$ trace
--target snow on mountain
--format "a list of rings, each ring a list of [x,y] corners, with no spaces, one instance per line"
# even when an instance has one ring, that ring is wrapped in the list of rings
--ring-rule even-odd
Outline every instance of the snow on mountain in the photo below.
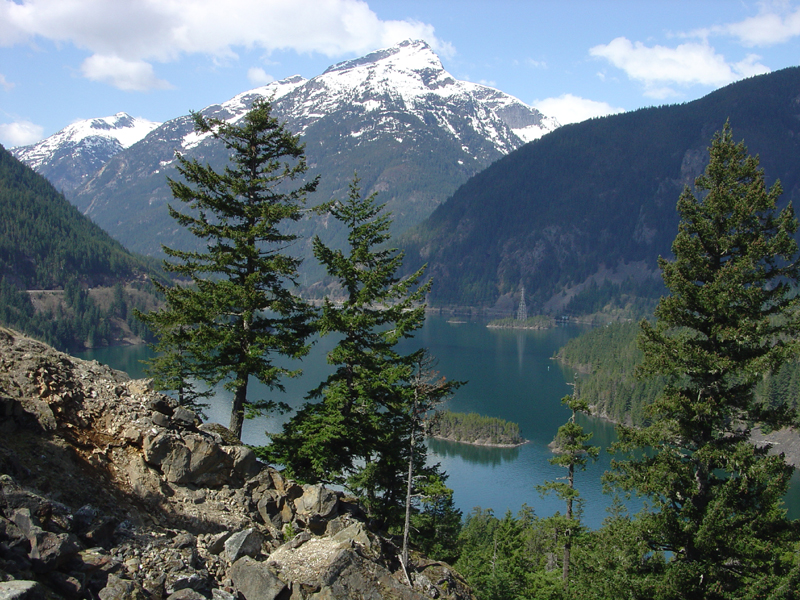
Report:
[[[409,40],[391,48],[377,51],[360,58],[338,63],[300,86],[278,103],[281,111],[300,134],[316,121],[345,108],[376,114],[384,113],[390,115],[400,110],[415,116],[427,124],[434,124],[458,138],[471,136],[473,132],[492,142],[498,151],[505,154],[524,143],[538,138],[559,126],[555,119],[549,118],[513,97],[490,87],[456,79],[444,69],[439,58],[426,42]],[[384,128],[398,125],[389,118],[377,123],[364,123],[367,128]],[[369,131],[364,129],[350,133],[355,137],[362,136]],[[468,132],[462,124],[464,117],[469,121]]]
[[[254,98],[260,96],[271,98],[276,111],[296,133],[303,135],[311,125],[339,111],[361,111],[366,115],[382,115],[377,122],[365,118],[363,128],[349,133],[353,138],[394,128],[402,140],[402,129],[391,115],[399,111],[415,116],[424,123],[434,124],[460,139],[475,133],[490,141],[500,153],[504,154],[557,128],[559,123],[513,97],[493,88],[456,79],[444,69],[439,58],[426,42],[409,40],[392,47],[334,65],[321,74],[309,80],[296,76],[245,92],[224,103],[207,107],[201,113],[234,123],[248,110]],[[182,141],[183,150],[188,150],[200,144],[210,134],[198,134],[193,131],[186,134]],[[465,132],[462,120],[467,117],[470,132]]]
[[[286,79],[278,81],[244,92],[221,104],[206,107],[201,113],[206,117],[216,118],[230,123],[234,123],[243,117],[250,107],[255,98],[264,97],[276,102],[308,81],[299,75],[295,75]],[[198,145],[212,134],[206,133],[198,133],[193,130],[184,136],[181,143],[183,150],[188,150]]]
[[[77,121],[49,137],[33,145],[12,148],[10,152],[17,158],[36,170],[50,162],[58,155],[70,148],[73,153],[90,152],[97,152],[100,146],[109,157],[139,141],[161,124],[140,118],[135,118],[123,112],[111,116]]]

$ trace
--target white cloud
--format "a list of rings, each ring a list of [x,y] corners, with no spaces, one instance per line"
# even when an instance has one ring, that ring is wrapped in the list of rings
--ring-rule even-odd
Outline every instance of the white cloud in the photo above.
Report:
[[[623,70],[632,79],[642,82],[645,86],[645,95],[656,98],[661,98],[676,94],[671,85],[688,86],[698,84],[716,87],[730,83],[740,78],[771,71],[767,67],[757,62],[761,58],[752,54],[739,63],[730,64],[707,43],[688,42],[673,48],[657,45],[649,47],[640,42],[633,43],[626,38],[620,37],[613,40],[608,44],[596,46],[590,49],[590,54],[595,57],[607,59],[612,65]]]
[[[714,33],[726,33],[738,38],[743,45],[750,46],[770,46],[787,42],[792,38],[800,35],[800,7],[792,12],[782,15],[775,12],[764,11],[760,14],[737,23],[729,24],[713,29]]]
[[[126,60],[116,56],[105,56],[95,54],[84,61],[80,69],[87,79],[107,83],[119,89],[126,91],[146,91],[152,89],[163,89],[171,87],[169,83],[156,77],[151,64],[138,60],[134,61]]]
[[[563,125],[579,122],[595,117],[624,112],[624,109],[613,107],[607,103],[587,99],[568,94],[564,94],[558,97],[553,97],[542,100],[535,100],[532,104],[546,116],[554,117]]]
[[[5,124],[0,124],[0,142],[7,147],[22,146],[32,144],[43,139],[43,127],[26,120]]]
[[[365,52],[394,44],[408,38],[425,39],[440,55],[451,56],[454,52],[452,45],[437,38],[433,26],[416,21],[381,21],[363,0],[157,0],[0,0],[0,45],[8,46],[41,38],[60,43],[70,43],[108,61],[113,57],[120,60],[129,73],[136,64],[140,72],[139,84],[148,82],[147,76],[141,76],[141,62],[172,61],[186,54],[205,54],[215,60],[237,58],[236,49],[291,50],[302,53],[317,52],[331,57]],[[159,88],[164,83],[151,76],[149,82]],[[103,81],[117,81],[106,74]]]
[[[251,84],[258,86],[263,86],[275,81],[275,78],[264,71],[264,69],[257,67],[253,67],[249,69],[248,68],[247,77]]]
[[[8,91],[13,88],[15,84],[6,80],[5,76],[2,74],[0,74],[0,85],[4,90]]]

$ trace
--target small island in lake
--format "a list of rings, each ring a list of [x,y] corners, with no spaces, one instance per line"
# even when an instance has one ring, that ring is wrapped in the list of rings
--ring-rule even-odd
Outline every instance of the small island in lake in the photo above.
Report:
[[[444,411],[437,414],[426,423],[426,435],[437,439],[482,446],[507,447],[514,447],[524,444],[528,441],[521,437],[518,424],[493,417],[489,417],[473,413],[459,413],[448,411]]]
[[[488,323],[486,327],[493,328],[520,329],[548,329],[554,326],[554,320],[552,317],[543,315],[537,315],[524,319],[520,319],[511,317],[507,318],[493,320]]]

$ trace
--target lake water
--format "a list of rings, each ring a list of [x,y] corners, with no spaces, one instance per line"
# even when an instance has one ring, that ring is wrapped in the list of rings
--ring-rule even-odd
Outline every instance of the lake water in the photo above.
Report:
[[[548,447],[558,429],[569,417],[569,411],[559,403],[561,398],[571,392],[572,372],[551,358],[560,347],[586,329],[574,324],[540,331],[488,329],[482,321],[452,323],[439,316],[430,316],[413,340],[405,340],[400,347],[406,353],[424,345],[439,360],[438,369],[446,378],[468,381],[446,407],[457,412],[475,412],[519,423],[522,435],[531,442],[517,448],[486,448],[429,439],[432,460],[440,463],[449,476],[448,484],[454,491],[455,504],[466,514],[475,507],[492,508],[499,517],[509,510],[515,513],[526,503],[540,516],[548,516],[565,507],[554,497],[540,497],[535,485],[564,476],[566,469],[548,464],[552,454]],[[284,401],[295,408],[300,406],[307,391],[317,385],[332,369],[325,363],[325,353],[335,344],[331,338],[319,341],[300,365],[304,372],[302,377],[285,382],[286,394],[271,392],[265,386],[255,385],[251,398],[261,397]],[[601,475],[608,468],[611,456],[602,451],[599,460],[576,475],[576,484],[584,500],[584,522],[593,529],[600,526],[613,499],[602,493]],[[144,376],[141,361],[152,355],[146,347],[116,347],[85,352],[80,357],[99,360],[136,378]],[[278,432],[289,414],[244,421],[243,441],[259,446],[268,443],[266,432]],[[592,443],[606,449],[615,438],[613,425],[603,420],[586,418],[579,422],[594,435]],[[222,390],[208,412],[209,420],[228,425],[230,412],[230,394]],[[800,517],[800,477],[796,474],[787,502],[792,518]]]

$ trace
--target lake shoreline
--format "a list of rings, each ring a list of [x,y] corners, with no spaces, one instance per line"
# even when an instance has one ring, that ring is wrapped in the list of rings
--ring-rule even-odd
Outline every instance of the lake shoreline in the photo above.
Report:
[[[481,441],[481,440],[474,441],[460,440],[453,439],[452,437],[448,437],[435,435],[428,435],[427,437],[434,439],[451,442],[471,445],[473,446],[497,448],[515,448],[530,443],[530,440],[524,440],[521,442],[514,444],[504,444]]]

